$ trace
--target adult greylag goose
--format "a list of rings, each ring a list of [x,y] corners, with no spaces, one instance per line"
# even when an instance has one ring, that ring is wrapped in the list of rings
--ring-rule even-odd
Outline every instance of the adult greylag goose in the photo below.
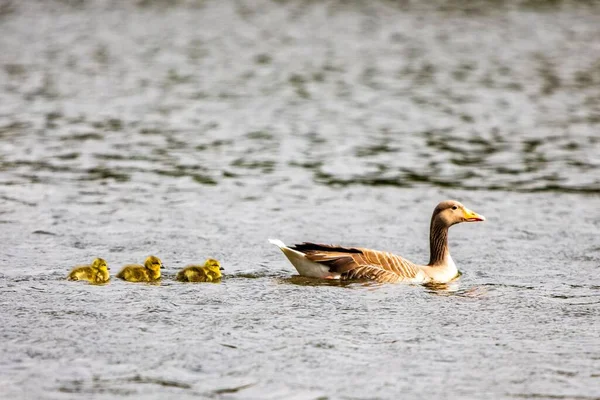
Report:
[[[312,243],[307,242],[287,247],[281,240],[269,239],[271,243],[277,245],[296,269],[300,275],[315,278],[348,280],[353,279],[366,279],[384,283],[406,282],[413,283],[448,283],[457,277],[458,270],[450,254],[448,244],[448,229],[457,223],[484,221],[485,217],[470,210],[457,201],[449,200],[439,203],[433,211],[430,227],[430,257],[428,265],[418,265],[400,256],[387,252],[363,248],[345,247]]]

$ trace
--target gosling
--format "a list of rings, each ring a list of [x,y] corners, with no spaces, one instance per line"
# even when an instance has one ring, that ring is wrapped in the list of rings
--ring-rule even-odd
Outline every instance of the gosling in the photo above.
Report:
[[[101,258],[96,258],[91,265],[78,266],[73,269],[66,279],[75,281],[80,280],[86,280],[90,282],[99,284],[108,282],[110,278],[109,268],[106,261]]]
[[[221,271],[223,269],[218,261],[214,259],[207,259],[203,265],[189,265],[177,273],[176,280],[184,282],[219,282],[222,276]]]
[[[160,259],[155,256],[148,256],[143,266],[137,264],[125,265],[122,269],[116,276],[121,279],[132,282],[152,282],[160,280],[161,276],[161,268],[164,268]]]

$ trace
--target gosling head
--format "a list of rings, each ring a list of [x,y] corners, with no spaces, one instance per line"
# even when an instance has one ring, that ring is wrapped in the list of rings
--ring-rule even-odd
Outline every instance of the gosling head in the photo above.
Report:
[[[204,266],[205,268],[216,276],[221,278],[221,272],[223,269],[218,261],[214,259],[207,259],[205,262]]]
[[[97,258],[93,260],[92,267],[101,271],[106,271],[110,270],[107,263],[104,259],[100,258]]]
[[[447,227],[463,222],[476,222],[485,221],[485,217],[467,208],[459,202],[454,200],[447,200],[438,204],[434,210],[432,217],[432,225],[436,222],[440,222]]]
[[[149,269],[156,272],[156,271],[160,271],[161,267],[163,269],[161,260],[158,257],[154,256],[149,256],[145,261],[144,266]]]

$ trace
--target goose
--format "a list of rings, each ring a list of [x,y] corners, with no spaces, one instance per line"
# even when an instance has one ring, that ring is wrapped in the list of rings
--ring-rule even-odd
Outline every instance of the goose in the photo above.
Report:
[[[452,281],[459,275],[458,270],[450,254],[448,243],[448,229],[453,225],[464,222],[474,222],[485,221],[485,217],[467,208],[459,202],[454,200],[445,200],[436,206],[431,217],[430,230],[430,257],[428,265],[418,265],[400,256],[388,252],[356,247],[346,247],[305,242],[291,246],[285,245],[282,241],[275,239],[269,239],[270,243],[277,245],[301,276],[325,279],[339,279],[343,280],[362,279],[386,283],[406,282],[411,283],[446,283]]]
[[[121,279],[132,282],[149,282],[158,281],[161,276],[161,268],[164,268],[160,259],[155,256],[150,256],[146,258],[144,265],[135,264],[125,265],[122,269],[116,276]]]
[[[207,259],[203,265],[189,265],[177,273],[176,280],[184,282],[219,282],[222,276],[221,271],[223,269],[218,261],[214,259]]]
[[[72,269],[67,278],[69,280],[77,281],[78,280],[86,280],[93,283],[105,283],[109,281],[110,277],[109,271],[110,269],[107,264],[105,260],[101,258],[95,258],[92,264],[88,265],[77,266]]]

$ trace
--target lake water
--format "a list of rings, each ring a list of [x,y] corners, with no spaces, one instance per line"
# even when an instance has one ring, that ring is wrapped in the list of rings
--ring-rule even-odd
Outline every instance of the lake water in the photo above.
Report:
[[[224,399],[599,399],[600,391],[600,8],[589,2],[474,2],[458,7],[452,2],[256,1],[54,1],[0,3],[0,395],[3,399],[180,399],[191,398]],[[487,216],[487,222],[452,227],[449,246],[463,277],[447,288],[326,282],[301,278],[268,238],[361,246],[396,252],[416,262],[428,262],[428,222],[435,204],[450,197]],[[161,257],[166,267],[161,285],[132,284],[115,279],[102,287],[64,280],[71,267],[103,256],[115,275],[124,263],[141,263],[150,253]],[[226,271],[222,284],[182,284],[172,280],[179,267],[211,257],[221,260]]]

